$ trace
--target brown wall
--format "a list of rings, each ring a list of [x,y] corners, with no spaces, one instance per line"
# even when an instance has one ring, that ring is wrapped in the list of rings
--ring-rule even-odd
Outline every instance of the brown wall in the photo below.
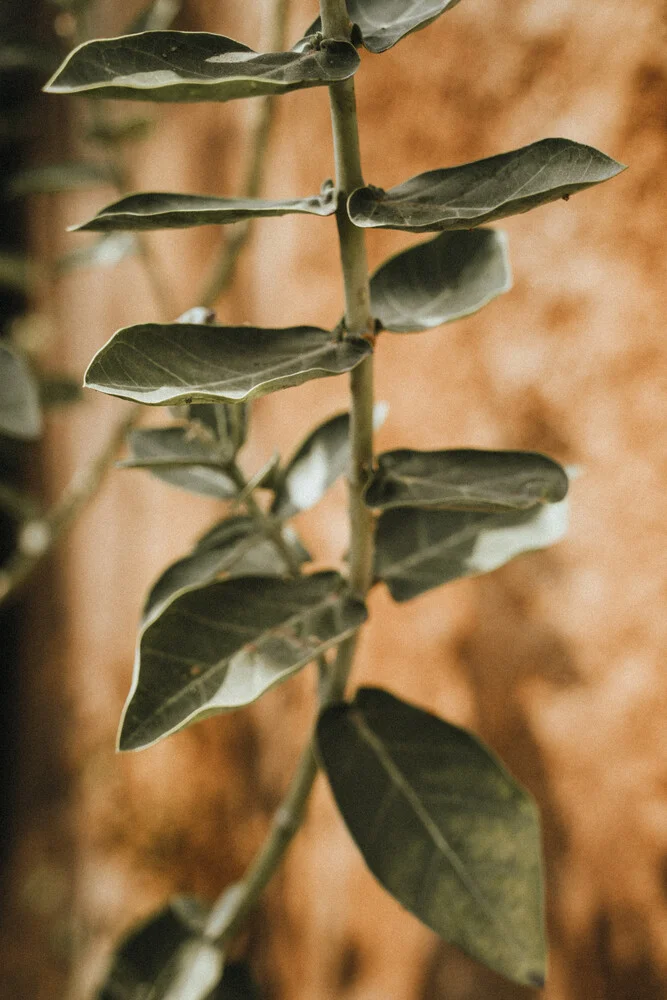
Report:
[[[357,81],[365,179],[385,187],[427,169],[490,155],[549,135],[589,142],[632,167],[619,178],[579,197],[507,221],[515,288],[475,317],[425,335],[380,337],[377,354],[377,395],[392,404],[378,447],[500,446],[543,450],[582,471],[572,488],[572,527],[566,542],[477,580],[459,582],[397,607],[382,590],[375,592],[353,679],[382,685],[482,734],[537,797],[543,812],[551,954],[547,1000],[660,1000],[667,988],[665,654],[667,407],[665,400],[667,73],[663,0],[581,5],[570,0],[466,0],[435,24],[382,56],[364,56]],[[6,935],[11,997],[53,998],[69,966],[68,996],[88,998],[115,936],[174,889],[213,896],[240,873],[257,846],[303,741],[312,707],[310,672],[277,689],[250,710],[200,725],[138,755],[115,756],[113,737],[129,681],[135,628],[142,595],[160,567],[185,550],[215,509],[207,502],[184,497],[139,473],[114,473],[59,553],[32,613],[25,714],[22,837],[14,855],[12,924]],[[254,922],[249,946],[258,972],[276,1000],[513,1000],[528,994],[482,972],[436,939],[382,893],[365,871],[320,782],[306,824]],[[341,307],[333,222],[293,217],[261,222],[233,292],[220,307],[221,320],[276,325],[335,322]],[[231,194],[238,178],[248,106],[166,108],[162,127],[135,158],[137,187]],[[78,372],[116,327],[156,316],[136,262],[62,281],[48,306],[56,324],[52,355]],[[280,98],[265,193],[286,196],[313,192],[332,171],[325,91],[313,90]],[[331,379],[264,398],[255,406],[248,470],[278,446],[289,449],[312,423],[346,404],[345,379]],[[119,405],[97,397],[73,414],[53,418],[44,455],[45,475],[53,495],[94,448]],[[178,311],[195,304],[191,293],[219,236],[211,229],[154,238]],[[300,523],[307,544],[325,562],[338,561],[346,545],[343,486]],[[190,3],[183,26],[214,29],[257,45],[259,4]],[[50,251],[64,225],[85,217],[92,200],[36,203],[35,236]],[[412,238],[371,232],[368,243],[372,266]],[[293,1],[292,38],[308,23],[315,4]],[[108,2],[99,32],[115,32],[125,18]]]

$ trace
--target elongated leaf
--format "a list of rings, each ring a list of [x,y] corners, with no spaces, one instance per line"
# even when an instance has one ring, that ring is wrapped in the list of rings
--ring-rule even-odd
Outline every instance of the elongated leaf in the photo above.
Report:
[[[405,508],[387,511],[379,518],[376,539],[375,576],[385,582],[396,601],[405,601],[423,592],[458,578],[490,572],[522,553],[546,547],[562,539],[567,529],[567,499],[557,503],[538,506],[526,511],[507,513],[486,513]]]
[[[505,234],[496,230],[481,229],[452,233],[443,233],[431,240],[408,249],[391,258],[376,271],[371,280],[372,311],[382,328],[395,332],[420,332],[461,318],[477,311],[498,295],[511,289],[511,277]]]
[[[6,42],[0,45],[0,75],[14,73],[22,70],[42,74],[51,74],[58,62],[58,55],[55,51],[34,45],[19,43]]]
[[[37,263],[22,254],[0,251],[0,286],[21,294],[28,295],[33,291],[41,270]]]
[[[342,639],[352,634],[366,619],[365,606],[349,596],[338,573],[326,572],[288,581],[273,577],[243,577],[209,585],[177,596],[158,617],[149,621],[141,634],[136,657],[134,680],[121,726],[119,745],[120,750],[140,749],[202,718],[249,704]]]
[[[0,433],[23,440],[31,440],[40,436],[42,424],[39,400],[39,389],[36,381],[23,357],[0,341]]]
[[[479,310],[497,296],[511,288],[511,275],[505,234],[497,230],[480,229],[453,233],[443,233],[433,239],[403,251],[386,261],[371,278],[371,312],[382,328],[395,332],[420,332],[462,318]]]
[[[453,8],[460,0],[347,0],[347,9],[351,20],[356,27],[356,32],[361,38],[365,47],[374,54],[386,51],[407,35],[429,25],[444,12]],[[321,21],[319,17],[310,27],[305,35],[309,36],[321,31]],[[307,39],[303,39],[298,45],[303,45]]]
[[[353,46],[345,42],[329,41],[307,51],[258,54],[248,47],[224,36],[204,32],[148,31],[143,33],[86,42],[73,50],[45,87],[48,93],[80,94],[93,97],[176,102],[224,101],[232,99],[284,93],[294,90],[327,84],[352,77],[359,65],[359,57]]]
[[[93,218],[87,222],[70,228],[78,231],[141,230],[153,230],[183,228],[214,224],[228,224],[254,217],[274,217],[292,214],[333,215],[336,209],[336,201],[332,185],[329,181],[319,195],[298,199],[272,201],[246,198],[226,198],[196,195],[159,193],[147,193],[132,195],[104,208]]]
[[[197,908],[202,913],[196,923],[204,922],[206,910],[196,901],[175,899],[164,909],[155,914],[128,935],[115,954],[105,982],[98,993],[98,1000],[147,1000],[208,1000],[222,975],[223,955],[215,945],[198,936],[188,916]]]
[[[129,234],[122,233],[106,235],[92,243],[75,249],[61,256],[55,263],[55,270],[62,275],[77,269],[88,267],[113,267],[126,258],[139,252],[139,246],[135,237]]]
[[[85,376],[85,385],[113,395],[151,405],[167,405],[196,402],[238,402],[318,378],[341,374],[352,369],[371,353],[371,347],[363,340],[334,340],[329,332],[313,327],[275,329],[177,324],[168,325],[148,324],[130,327],[118,331],[93,359]]]
[[[208,584],[221,577],[265,575],[288,576],[290,568],[274,543],[259,532],[254,519],[246,516],[237,516],[223,520],[202,537],[189,555],[175,562],[164,571],[153,586],[146,600],[144,611],[144,621],[152,617],[178,594]],[[297,560],[303,562],[310,559],[308,552],[301,546],[293,532],[287,527],[283,532],[283,538]]]
[[[378,188],[366,187],[357,189],[348,200],[349,215],[355,225],[366,228],[387,228],[418,232],[469,229],[490,221],[525,212],[541,205],[570,195],[613,177],[625,167],[594,148],[561,138],[550,138],[516,150],[456,167],[430,171],[415,177],[387,191]]]
[[[127,142],[139,141],[147,137],[155,123],[150,118],[134,116],[114,121],[105,121],[95,122],[86,133],[86,139],[103,147],[115,147]]]
[[[45,193],[56,193],[86,189],[102,185],[114,185],[117,179],[114,171],[109,165],[87,162],[74,162],[70,163],[51,164],[28,168],[13,176],[7,186],[7,193],[14,197]]]
[[[417,507],[475,511],[527,510],[539,504],[557,502],[565,497],[568,487],[568,478],[563,468],[554,461],[537,452],[489,451],[469,449],[424,452],[407,450],[389,451],[378,456],[378,467],[366,491],[365,500],[369,506],[385,510],[397,507]]]
[[[196,434],[194,428],[176,427],[141,429],[131,431],[127,439],[131,456],[121,464],[126,468],[144,468],[163,481],[191,492],[220,499],[231,499],[239,492],[236,485],[220,466],[220,460],[213,442],[202,434]]]
[[[83,393],[80,380],[63,373],[39,374],[38,381],[39,400],[42,407],[49,408],[72,405],[82,401]]]
[[[287,464],[271,510],[277,517],[288,518],[301,511],[309,509],[319,501],[337,478],[346,472],[350,458],[349,431],[349,415],[346,411],[331,418],[316,428],[302,443]]]
[[[318,749],[339,809],[368,866],[380,883],[405,907],[437,933],[495,971],[522,985],[540,987],[544,984],[546,960],[543,911],[540,841],[537,811],[531,798],[504,769],[496,757],[470,733],[375,688],[359,689],[353,703],[331,706],[320,718],[317,730]]]
[[[272,512],[275,516],[284,519],[311,508],[319,501],[334,482],[348,471],[350,459],[350,446],[349,437],[350,427],[349,414],[345,412],[332,417],[316,428],[309,434],[289,460],[278,481]],[[379,402],[374,405],[373,426],[376,431],[383,424],[388,408],[387,403]]]

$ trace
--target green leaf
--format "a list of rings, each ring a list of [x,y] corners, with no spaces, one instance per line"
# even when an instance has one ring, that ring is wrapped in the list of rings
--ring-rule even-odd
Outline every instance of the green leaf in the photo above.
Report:
[[[318,378],[341,374],[352,369],[371,353],[371,347],[363,340],[334,340],[328,331],[312,327],[272,329],[179,324],[146,324],[120,329],[94,357],[85,375],[85,385],[115,396],[151,405],[167,405],[196,402],[239,402]]]
[[[41,268],[33,261],[22,254],[0,251],[0,286],[25,295],[30,295],[33,291],[38,278],[41,273]]]
[[[347,472],[350,460],[349,414],[345,412],[332,417],[317,427],[308,435],[289,460],[278,481],[272,513],[279,518],[285,519],[314,506],[339,477]],[[377,402],[373,411],[373,424],[375,431],[383,424],[388,408],[385,403]]]
[[[361,688],[352,704],[336,704],[323,713],[316,728],[319,752],[340,811],[371,872],[400,903],[443,938],[511,980],[530,987],[543,987],[546,968],[539,822],[535,804],[490,751],[470,733],[398,699],[381,689]]]
[[[58,55],[55,51],[35,45],[8,42],[0,45],[0,75],[13,73],[19,70],[31,71],[40,74],[51,74],[58,62]]]
[[[88,162],[50,164],[25,169],[12,177],[6,187],[7,195],[14,197],[47,193],[57,193],[87,189],[101,185],[114,185],[117,181],[116,173],[110,165]]]
[[[541,504],[561,501],[568,491],[568,479],[563,467],[540,453],[465,449],[426,452],[403,449],[380,454],[377,459],[378,466],[366,491],[365,500],[368,506],[385,510],[398,507],[427,507],[453,510],[486,511],[526,510]]]
[[[129,256],[139,254],[139,246],[135,237],[129,234],[122,233],[106,235],[85,246],[79,247],[61,256],[55,263],[55,269],[57,273],[63,274],[86,267],[113,267]]]
[[[66,374],[56,373],[40,374],[38,378],[38,387],[40,404],[45,408],[52,408],[71,405],[82,401],[83,397],[82,387],[79,380],[73,378]]]
[[[394,332],[420,332],[464,317],[477,311],[497,296],[511,288],[511,275],[505,234],[490,228],[444,234],[401,252],[387,260],[371,277],[371,312],[382,328]]]
[[[140,141],[148,136],[154,124],[152,119],[144,117],[135,116],[113,121],[103,121],[95,122],[86,133],[86,139],[103,147],[115,147],[127,142]]]
[[[351,20],[366,49],[374,53],[384,52],[410,33],[426,27],[446,11],[452,9],[461,0],[347,0],[347,9]],[[321,21],[319,17],[306,32],[306,37],[321,31]],[[302,45],[308,38],[304,38],[298,45]]]
[[[248,47],[224,36],[204,32],[148,31],[143,33],[86,42],[73,50],[45,87],[47,93],[80,94],[92,97],[175,102],[226,101],[231,99],[285,93],[293,90],[328,84],[351,77],[359,66],[359,56],[352,45],[343,41],[329,41],[307,51],[258,54]]]
[[[290,214],[309,214],[328,217],[336,212],[336,199],[331,181],[325,183],[319,195],[299,199],[281,200],[269,200],[161,193],[145,193],[128,196],[104,208],[93,218],[87,222],[69,229],[76,231],[143,230],[172,229],[214,224],[229,224],[255,217],[275,217]]]
[[[254,979],[247,964],[243,962],[230,963],[226,965],[221,985],[218,992],[213,995],[209,1000],[261,1000],[263,995],[258,985]]]
[[[376,577],[386,583],[393,598],[400,602],[458,578],[490,572],[522,553],[546,547],[562,539],[567,529],[567,499],[558,503],[536,506],[529,510],[509,513],[486,513],[461,511],[424,510],[416,508],[404,508],[387,511],[380,516],[377,529],[375,569]]]
[[[337,478],[346,472],[350,461],[349,426],[349,414],[345,412],[330,418],[310,433],[287,463],[272,507],[272,513],[279,518],[288,518],[301,511],[308,510],[318,502]]]
[[[42,426],[38,384],[24,358],[4,343],[0,343],[0,434],[23,440],[32,440],[40,437]]]
[[[385,228],[419,232],[470,229],[490,221],[525,212],[546,203],[563,198],[615,176],[626,167],[593,148],[566,139],[550,138],[516,150],[456,167],[430,171],[412,178],[387,191],[370,186],[357,189],[348,199],[348,211],[353,224],[365,228]]]
[[[141,749],[200,719],[247,705],[306,665],[331,646],[354,633],[366,619],[366,608],[346,592],[343,579],[336,572],[324,572],[293,580],[256,576],[238,578],[212,584],[177,596],[157,617],[149,620],[139,638],[132,689],[124,712],[119,739],[119,750]]]
[[[223,955],[217,946],[194,932],[190,915],[195,906],[203,912],[197,923],[205,921],[205,909],[196,901],[183,901],[176,899],[131,932],[116,951],[105,981],[97,995],[98,1000],[207,1000],[222,975]]]
[[[224,520],[215,526],[200,539],[190,554],[170,565],[160,576],[151,589],[146,600],[143,613],[144,621],[153,616],[176,596],[194,588],[203,586],[223,577],[289,575],[290,569],[274,543],[260,533],[253,518],[246,516],[236,516]],[[300,544],[294,533],[286,527],[283,531],[283,538],[300,563],[310,559],[309,553]]]
[[[233,480],[221,467],[221,460],[212,439],[202,432],[198,435],[193,427],[172,426],[164,428],[138,429],[130,432],[127,439],[131,456],[120,464],[124,468],[144,468],[163,481],[188,491],[218,499],[231,499],[237,495],[238,490]]]

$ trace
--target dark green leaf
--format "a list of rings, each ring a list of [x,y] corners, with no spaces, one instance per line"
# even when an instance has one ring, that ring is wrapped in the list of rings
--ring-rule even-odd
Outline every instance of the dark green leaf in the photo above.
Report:
[[[113,121],[100,121],[93,124],[86,134],[88,140],[104,147],[114,147],[126,142],[139,141],[147,137],[155,123],[150,118],[142,117],[131,117]]]
[[[350,458],[349,431],[349,415],[346,411],[331,418],[316,428],[303,442],[289,461],[282,476],[272,510],[277,517],[288,518],[301,511],[309,509],[319,501],[337,478],[346,472]]]
[[[470,733],[398,699],[381,689],[361,688],[352,704],[338,704],[326,710],[318,721],[317,736],[319,751],[339,809],[371,872],[400,903],[443,938],[516,983],[534,987],[543,986],[546,966],[539,822],[535,804],[490,751]]]
[[[104,984],[97,994],[99,1000],[206,1000],[218,983],[222,972],[223,956],[217,946],[197,935],[193,929],[190,914],[195,906],[205,915],[205,909],[194,900],[185,909],[182,901],[177,899],[131,932],[116,951]]]
[[[272,513],[282,519],[288,518],[299,512],[309,509],[317,503],[336,480],[347,472],[350,459],[349,428],[349,415],[346,411],[326,421],[309,434],[289,460],[278,481]],[[382,425],[386,416],[387,404],[379,402],[374,405],[373,424],[375,431]]]
[[[255,217],[273,217],[288,214],[310,214],[322,216],[332,215],[337,208],[332,183],[328,181],[319,195],[305,198],[277,201],[243,198],[226,198],[185,194],[145,193],[129,196],[103,209],[90,221],[70,228],[77,231],[140,230],[154,230],[190,227],[213,224],[229,224]]]
[[[220,459],[213,440],[203,430],[198,434],[194,428],[177,426],[162,428],[140,429],[131,431],[127,439],[131,456],[121,464],[124,468],[147,468],[153,475],[167,483],[189,491],[218,499],[229,499],[237,496],[238,490],[233,480],[220,468]]]
[[[31,440],[39,437],[41,430],[41,415],[39,403],[39,389],[36,381],[24,358],[4,343],[0,343],[0,433],[23,440]]]
[[[366,491],[365,500],[369,506],[382,509],[411,506],[473,511],[527,510],[539,504],[558,502],[566,496],[569,480],[562,467],[546,456],[534,452],[490,451],[468,449],[422,452],[405,449],[387,452],[378,456],[378,467]]]
[[[259,54],[243,44],[222,36],[204,32],[148,31],[143,33],[83,43],[70,54],[45,87],[48,93],[81,94],[92,97],[174,102],[226,101],[231,99],[285,93],[293,90],[327,84],[352,77],[359,66],[359,56],[352,45],[343,41],[327,41],[319,48],[306,51]]]
[[[253,977],[247,964],[243,962],[235,962],[226,965],[222,981],[218,991],[212,996],[211,1000],[261,1000],[262,996],[261,990]]]
[[[120,750],[141,749],[200,719],[249,704],[357,629],[367,617],[364,605],[349,596],[338,573],[326,572],[287,581],[276,577],[243,577],[213,584],[181,594],[143,628],[138,646],[132,689],[124,713],[119,740]]]
[[[42,406],[46,408],[72,405],[83,400],[82,388],[78,379],[76,380],[65,374],[49,373],[50,374],[39,374],[38,381],[39,398]]]
[[[372,187],[362,187],[353,192],[348,201],[349,216],[355,225],[368,228],[387,228],[418,232],[469,229],[490,221],[525,212],[541,205],[570,195],[613,177],[623,170],[624,166],[595,149],[566,139],[553,138],[543,140],[514,151],[455,167],[431,171],[417,176],[387,191]]]
[[[350,18],[360,35],[365,47],[373,53],[380,53],[389,49],[404,37],[415,31],[426,27],[446,11],[455,7],[459,0],[347,0],[347,8]],[[321,31],[321,21],[318,17],[305,34],[309,36]],[[303,39],[297,46],[303,45],[307,39]]]
[[[328,331],[312,327],[277,329],[176,324],[169,325],[147,324],[119,330],[92,360],[85,377],[85,385],[113,395],[151,405],[167,405],[196,402],[238,402],[317,378],[341,374],[352,369],[371,353],[371,347],[363,340],[334,340]]]
[[[387,511],[380,516],[377,527],[375,572],[378,579],[385,581],[395,601],[405,601],[423,592],[458,578],[490,572],[522,553],[543,548],[558,541],[564,536],[567,526],[567,500],[558,503],[537,506],[525,511],[506,513],[428,510],[405,508]]]
[[[511,275],[505,234],[490,228],[452,233],[443,233],[433,239],[405,250],[386,261],[371,278],[371,312],[384,329],[395,332],[420,332],[474,313],[500,294],[511,288]]]
[[[178,594],[202,586],[222,577],[243,576],[289,575],[290,569],[274,543],[260,533],[254,520],[245,515],[225,519],[204,535],[189,555],[175,562],[164,571],[153,586],[146,600],[144,611],[144,621],[153,616]],[[297,559],[302,563],[311,557],[288,529],[284,529],[283,538]]]
[[[54,51],[33,45],[18,43],[7,43],[0,45],[0,74],[7,73],[13,73],[19,70],[32,71],[39,74],[49,74],[53,72],[58,63],[58,54]]]
[[[0,286],[28,296],[33,290],[41,269],[31,260],[23,255],[4,251],[0,251]]]
[[[106,235],[85,246],[79,247],[61,256],[55,263],[55,270],[62,275],[73,270],[88,267],[113,267],[126,258],[139,252],[139,246],[135,238],[130,234],[123,233]]]
[[[6,188],[8,195],[16,197],[44,193],[56,193],[86,189],[101,185],[114,185],[117,179],[114,170],[109,165],[83,162],[73,162],[39,166],[25,169],[11,178]]]

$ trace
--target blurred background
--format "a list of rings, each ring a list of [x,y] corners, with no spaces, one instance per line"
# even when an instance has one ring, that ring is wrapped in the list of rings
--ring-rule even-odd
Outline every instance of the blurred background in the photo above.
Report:
[[[536,797],[543,817],[550,955],[549,983],[541,994],[509,985],[438,940],[375,885],[338,818],[325,783],[318,781],[307,822],[237,947],[272,1000],[608,1000],[659,1000],[667,995],[667,684],[666,672],[667,310],[667,15],[663,0],[583,5],[571,0],[466,0],[380,57],[363,53],[357,88],[365,179],[385,188],[425,170],[481,158],[554,135],[589,143],[631,167],[611,183],[502,223],[509,236],[514,288],[473,317],[423,335],[382,335],[377,349],[377,396],[391,405],[377,448],[501,447],[543,451],[580,472],[572,487],[572,526],[566,541],[478,579],[460,581],[397,606],[381,587],[373,591],[353,681],[379,684],[480,734]],[[0,235],[0,312],[3,335],[27,356],[43,406],[43,427],[33,441],[1,436],[0,584],[3,663],[2,744],[5,820],[0,991],[8,998],[90,1000],[118,936],[177,891],[213,898],[241,873],[261,841],[306,736],[313,709],[313,676],[308,669],[243,711],[198,725],[138,754],[116,755],[113,741],[131,675],[134,640],[144,594],[162,567],[182,554],[222,509],[137,471],[101,470],[118,450],[118,428],[130,406],[77,388],[90,358],[119,326],[174,317],[195,304],[234,228],[171,231],[99,246],[94,236],[65,231],[117,197],[118,176],[128,189],[236,195],[244,186],[260,109],[256,100],[219,105],[103,105],[103,120],[84,101],[42,96],[38,89],[77,39],[123,34],[145,10],[138,0],[4,0],[0,12],[0,160],[3,178]],[[334,220],[291,216],[256,223],[230,286],[217,300],[218,321],[262,325],[335,324],[342,309]],[[276,100],[262,188],[266,197],[314,194],[333,170],[326,91],[315,87]],[[255,404],[243,465],[249,475],[277,449],[290,453],[313,424],[348,405],[345,377],[265,396]],[[163,3],[151,9],[180,29],[219,31],[260,49],[272,35],[271,3]],[[339,565],[346,546],[345,488],[341,483],[296,526],[321,565]],[[18,180],[25,168],[85,161],[64,192]],[[291,0],[285,37],[291,46],[318,13],[313,0]],[[370,231],[367,245],[372,266],[418,237]],[[131,120],[136,133],[110,145],[99,129]],[[54,545],[39,529],[42,510],[56,512]],[[70,512],[71,491],[91,502]]]

